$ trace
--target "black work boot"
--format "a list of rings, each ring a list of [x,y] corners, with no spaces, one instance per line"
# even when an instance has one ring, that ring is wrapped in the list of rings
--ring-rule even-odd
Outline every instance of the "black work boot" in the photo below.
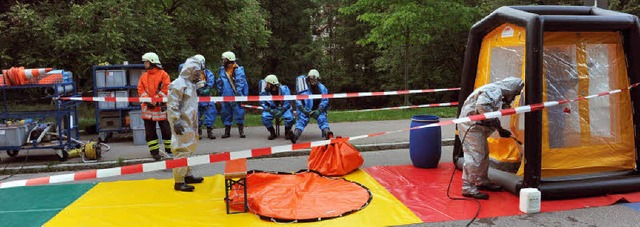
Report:
[[[326,129],[322,129],[322,135],[323,139],[327,140],[332,138],[333,137],[333,133],[330,130],[330,128],[324,128]]]
[[[201,177],[187,176],[184,179],[186,184],[194,184],[203,182],[204,178]]]
[[[246,136],[244,134],[244,125],[242,124],[237,124],[240,137],[241,138],[246,138]]]
[[[302,132],[301,130],[296,128],[291,138],[291,142],[294,144],[295,144]]]
[[[275,132],[275,130],[273,126],[269,127],[267,129],[270,133],[269,138],[268,136],[268,140],[272,140],[276,138],[277,136]]]
[[[285,126],[285,139],[290,140],[292,138],[293,134],[293,132],[291,130],[291,126]]]
[[[159,161],[163,158],[160,155],[158,150],[154,150],[150,151],[151,155],[155,161]]]
[[[185,183],[175,183],[174,186],[174,190],[179,191],[187,192],[191,192],[194,191],[195,187],[187,184]]]
[[[496,191],[494,192],[502,191],[502,186],[498,184],[493,183],[490,183],[486,184],[477,186],[478,190],[489,191]]]
[[[221,138],[226,138],[230,137],[230,134],[231,126],[225,126],[225,131],[224,135],[221,136]]]
[[[489,195],[484,193],[478,192],[474,193],[465,193],[461,194],[465,197],[467,197],[477,199],[487,200],[489,199]]]
[[[216,138],[213,133],[212,130],[214,128],[210,127],[207,127],[207,134],[209,139],[216,139]]]

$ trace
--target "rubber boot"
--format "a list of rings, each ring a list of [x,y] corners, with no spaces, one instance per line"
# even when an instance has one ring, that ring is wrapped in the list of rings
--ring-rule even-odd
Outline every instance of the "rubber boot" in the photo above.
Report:
[[[195,187],[187,184],[185,183],[175,183],[174,186],[174,190],[179,191],[187,192],[191,192],[194,191]]]
[[[184,179],[186,184],[194,184],[203,182],[204,178],[200,177],[189,176],[185,176],[185,178]]]
[[[294,144],[296,143],[298,139],[302,132],[302,130],[296,128],[291,138],[291,142]]]
[[[274,140],[277,136],[275,132],[275,130],[273,126],[266,129],[269,131],[270,135],[268,138],[268,140]]]
[[[230,134],[231,126],[225,126],[225,131],[224,135],[221,136],[221,138],[226,138],[230,137]]]
[[[293,132],[291,130],[291,126],[285,126],[285,139],[290,140],[293,135]]]
[[[163,158],[160,155],[158,150],[152,150],[154,151],[150,151],[151,155],[155,161],[159,161]]]
[[[216,138],[213,133],[212,130],[214,128],[210,127],[207,127],[207,134],[209,139],[216,139]]]
[[[464,193],[462,194],[465,198],[466,197],[477,199],[487,200],[489,199],[489,195],[481,192],[476,192],[478,193],[469,194],[471,193]]]
[[[333,133],[330,130],[330,128],[326,128],[322,130],[322,135],[324,140],[327,140],[332,138],[333,137]]]
[[[493,183],[489,183],[484,185],[480,185],[476,188],[478,188],[478,190],[487,191],[492,191],[497,192],[502,191],[502,186],[498,184]]]
[[[246,138],[246,136],[244,134],[244,125],[242,124],[237,124],[238,128],[238,133],[239,131],[240,138]]]

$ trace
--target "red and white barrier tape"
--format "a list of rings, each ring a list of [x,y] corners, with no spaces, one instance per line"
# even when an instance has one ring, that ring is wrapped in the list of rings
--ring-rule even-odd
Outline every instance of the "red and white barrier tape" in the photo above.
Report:
[[[513,108],[444,121],[436,123],[404,129],[357,136],[340,138],[287,145],[243,150],[239,151],[197,156],[186,158],[118,167],[104,169],[90,170],[67,174],[20,180],[5,182],[0,182],[0,188],[41,185],[68,182],[108,177],[140,173],[189,166],[194,166],[232,160],[235,159],[255,157],[290,151],[292,151],[341,142],[349,141],[395,133],[425,128],[449,125],[496,118],[517,114],[541,110],[541,109],[571,102],[579,101],[619,93],[637,87],[640,83],[636,83],[625,89],[619,89],[569,100],[552,101]]]
[[[389,110],[410,109],[418,108],[435,107],[457,106],[459,102],[449,102],[447,103],[426,104],[420,105],[403,106],[395,107],[380,108],[372,109],[355,110],[343,111],[338,111],[342,113],[357,112],[365,112],[376,111]],[[263,108],[264,107],[245,104],[241,104],[242,107],[248,108],[252,109],[263,110]]]
[[[461,89],[459,88],[444,88],[442,89],[431,89],[409,90],[396,91],[376,92],[363,92],[347,93],[325,94],[303,95],[290,95],[268,96],[223,96],[199,97],[199,102],[238,102],[261,101],[284,101],[297,100],[333,98],[346,98],[361,97],[384,96],[399,95],[410,94],[431,93],[447,91],[456,91]],[[167,98],[156,98],[124,97],[57,97],[61,100],[95,102],[166,102]]]

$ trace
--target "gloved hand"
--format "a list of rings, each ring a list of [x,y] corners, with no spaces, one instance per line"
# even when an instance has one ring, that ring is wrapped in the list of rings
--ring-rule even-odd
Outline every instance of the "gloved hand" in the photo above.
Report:
[[[282,110],[277,110],[275,114],[274,115],[275,118],[279,118],[283,115],[284,111]]]
[[[303,108],[300,108],[300,111],[305,114],[309,114],[309,112],[310,110],[305,107],[301,107]]]
[[[184,127],[180,124],[182,123],[177,122],[175,123],[174,124],[174,133],[178,135],[183,135],[184,129]]]
[[[310,112],[310,116],[313,118],[317,118],[316,119],[319,117],[320,113],[318,110],[314,110]]]
[[[146,105],[147,103],[147,107],[152,109],[155,108],[155,103],[151,102],[147,102]]]
[[[199,89],[204,87],[206,84],[204,80],[201,80],[196,83],[196,87]]]
[[[512,135],[512,133],[508,130],[501,128],[497,130],[499,131],[498,132],[500,136],[500,137],[505,138],[510,138]]]
[[[199,95],[204,96],[209,96],[210,92],[210,89],[208,88],[202,88],[204,89],[199,89],[198,92]]]
[[[479,121],[478,124],[479,125],[490,127],[497,129],[498,129],[502,128],[498,119],[487,119],[485,120]]]
[[[273,116],[275,116],[277,114],[277,110],[275,109],[268,109],[268,112]]]

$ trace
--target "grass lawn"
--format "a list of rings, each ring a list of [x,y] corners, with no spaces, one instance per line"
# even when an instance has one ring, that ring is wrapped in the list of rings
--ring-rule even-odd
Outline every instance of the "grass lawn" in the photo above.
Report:
[[[374,121],[409,119],[415,115],[421,115],[425,114],[438,116],[442,118],[448,118],[455,117],[457,112],[457,107],[434,107],[430,108],[423,108],[399,110],[388,110],[365,112],[329,111],[329,123],[340,122]],[[245,125],[250,126],[262,126],[260,112],[255,110],[247,110],[245,116]],[[218,116],[215,123],[215,127],[219,128],[224,126]],[[315,120],[311,121],[315,123]]]

